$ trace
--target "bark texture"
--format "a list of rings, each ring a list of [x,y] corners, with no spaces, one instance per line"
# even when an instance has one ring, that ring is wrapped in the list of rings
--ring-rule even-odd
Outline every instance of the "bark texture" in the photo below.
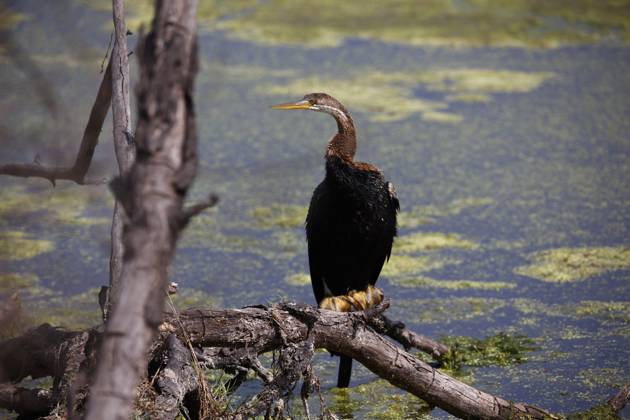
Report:
[[[549,419],[558,417],[532,405],[512,402],[476,389],[438,371],[392,343],[370,327],[372,319],[380,316],[386,305],[361,313],[341,313],[317,309],[303,304],[284,303],[275,305],[223,310],[188,310],[178,315],[168,314],[160,327],[161,333],[146,353],[151,365],[149,380],[144,382],[153,387],[151,411],[143,412],[152,418],[173,419],[184,409],[192,419],[200,412],[200,394],[199,369],[221,369],[235,375],[232,387],[237,389],[249,370],[255,371],[264,383],[262,391],[242,404],[236,411],[210,411],[213,417],[243,419],[265,414],[283,414],[286,400],[302,378],[305,382],[300,393],[304,401],[317,387],[317,379],[312,368],[313,351],[317,348],[323,348],[352,357],[389,382],[452,414],[464,419]],[[45,324],[22,336],[0,344],[0,363],[6,367],[0,382],[16,382],[29,375],[34,377],[51,376],[56,378],[52,392],[45,390],[28,390],[8,384],[0,389],[0,406],[29,414],[25,401],[31,401],[40,409],[68,401],[68,411],[55,414],[80,413],[86,390],[84,377],[90,376],[97,359],[95,349],[103,334],[94,329],[83,332],[67,332]],[[630,383],[604,405],[610,413],[621,411],[630,398]],[[279,351],[273,372],[260,364],[258,354],[272,350]],[[100,391],[92,387],[92,396]]]
[[[112,76],[111,80],[113,93],[112,98],[113,136],[114,148],[119,169],[119,173],[122,177],[128,173],[135,159],[136,150],[131,129],[131,118],[129,88],[129,69],[127,45],[127,30],[124,15],[124,0],[113,0],[112,4],[115,39],[112,55]],[[119,294],[119,285],[122,274],[122,268],[124,252],[123,238],[124,208],[116,201],[114,208],[111,230],[109,301],[105,313],[105,317]]]
[[[123,174],[112,183],[112,187],[127,216],[123,237],[124,257],[119,293],[106,329],[96,374],[87,410],[86,419],[127,419],[130,415],[134,399],[134,391],[140,380],[146,373],[147,361],[145,355],[161,320],[167,281],[167,270],[181,227],[182,203],[195,174],[197,160],[196,155],[193,102],[193,82],[196,71],[196,1],[192,0],[157,1],[152,30],[141,42],[138,52],[140,63],[140,78],[138,90],[138,126],[136,134],[137,157],[128,174]]]

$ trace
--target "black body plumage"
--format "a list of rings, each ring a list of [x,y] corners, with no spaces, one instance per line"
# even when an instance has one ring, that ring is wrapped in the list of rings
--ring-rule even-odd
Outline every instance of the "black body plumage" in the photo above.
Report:
[[[328,295],[336,296],[346,294],[351,290],[365,290],[367,286],[375,284],[385,261],[389,258],[396,230],[396,214],[399,207],[398,200],[392,192],[391,184],[387,183],[380,171],[375,168],[366,169],[333,155],[326,158],[326,177],[315,190],[310,205],[306,221],[306,229],[311,279],[314,293],[318,302]]]

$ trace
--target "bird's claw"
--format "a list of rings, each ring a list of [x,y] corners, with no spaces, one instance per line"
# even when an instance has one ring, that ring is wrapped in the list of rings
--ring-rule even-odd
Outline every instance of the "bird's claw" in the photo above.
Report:
[[[366,290],[362,291],[352,290],[345,295],[327,297],[322,300],[318,306],[322,309],[326,309],[341,312],[347,312],[362,311],[380,304],[383,300],[384,296],[383,292],[379,289],[371,285],[369,285]]]

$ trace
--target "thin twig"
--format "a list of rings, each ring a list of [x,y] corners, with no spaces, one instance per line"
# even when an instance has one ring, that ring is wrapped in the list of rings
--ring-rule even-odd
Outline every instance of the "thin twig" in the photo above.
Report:
[[[203,211],[214,206],[218,203],[219,199],[217,195],[210,193],[208,197],[202,200],[197,203],[187,207],[183,209],[181,218],[180,219],[180,226],[183,227],[187,225],[190,222],[191,218],[197,215]]]
[[[69,180],[81,185],[88,183],[85,177],[90,166],[98,141],[102,126],[109,109],[112,95],[111,84],[111,59],[110,59],[101,83],[87,123],[74,165],[70,167],[40,165],[38,157],[32,164],[9,164],[0,166],[0,174],[21,177],[38,177],[48,179],[54,187],[57,180]],[[103,180],[90,181],[88,182],[102,183]]]
[[[208,402],[212,399],[202,370],[200,366],[198,358],[189,335],[186,330],[184,325],[174,304],[169,293],[165,293],[169,307],[172,311],[175,318],[178,323],[187,346],[191,354],[192,365],[197,375],[199,387],[199,392],[198,390],[200,407],[199,418],[206,418],[208,414],[207,410],[208,408]]]
[[[406,328],[405,324],[399,321],[393,321],[384,315],[380,314],[367,320],[370,326],[380,333],[388,336],[403,345],[405,349],[415,348],[428,354],[438,359],[449,352],[449,347],[443,344],[416,333]]]
[[[621,390],[617,394],[608,401],[608,403],[613,409],[617,413],[624,409],[626,405],[630,399],[630,382],[621,388]]]

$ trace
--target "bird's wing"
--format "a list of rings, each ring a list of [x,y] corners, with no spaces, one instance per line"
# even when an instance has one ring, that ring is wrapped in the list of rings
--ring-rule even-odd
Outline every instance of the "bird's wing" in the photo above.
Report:
[[[400,205],[396,190],[392,182],[387,182],[386,185],[387,188],[390,201],[395,209],[397,213],[400,209]]]

